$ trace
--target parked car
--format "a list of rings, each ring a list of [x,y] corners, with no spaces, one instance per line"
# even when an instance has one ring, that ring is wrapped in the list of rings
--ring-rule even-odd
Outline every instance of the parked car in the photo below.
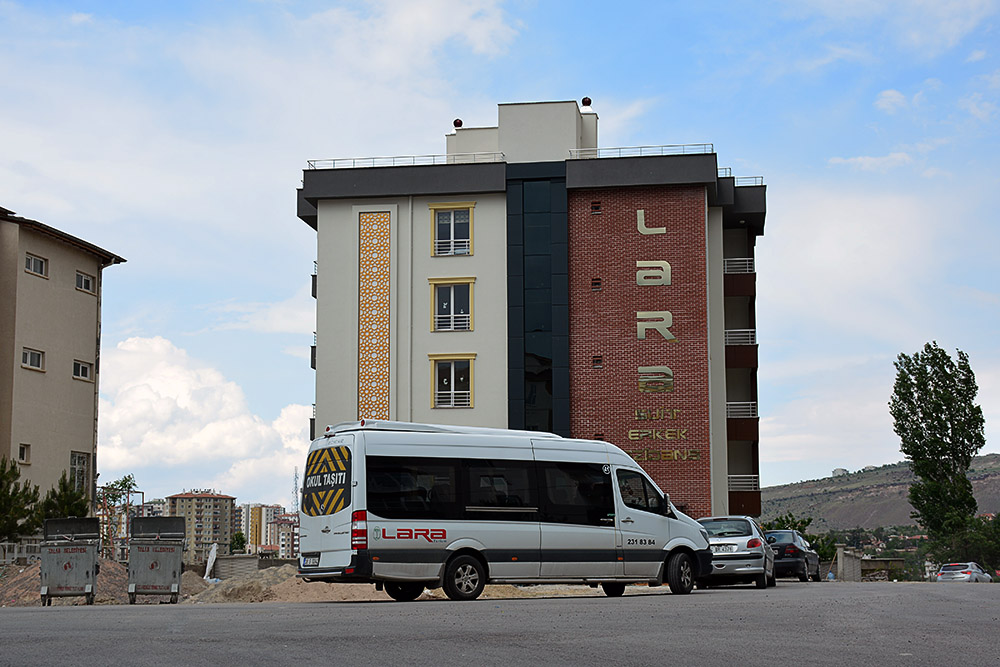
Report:
[[[939,582],[983,582],[988,583],[992,582],[992,577],[980,566],[974,562],[965,562],[961,563],[952,563],[943,565],[937,574],[935,580]]]
[[[755,583],[759,590],[775,585],[774,554],[767,542],[763,530],[753,517],[738,515],[728,515],[702,518],[698,520],[709,534],[709,546],[712,552],[712,571],[710,576],[699,579],[697,583],[700,588],[729,583]]]
[[[798,576],[800,581],[805,582],[811,579],[816,582],[821,581],[819,569],[819,557],[816,551],[812,549],[807,540],[796,530],[772,530],[766,532],[766,539],[773,549],[774,555],[774,567],[776,576]]]

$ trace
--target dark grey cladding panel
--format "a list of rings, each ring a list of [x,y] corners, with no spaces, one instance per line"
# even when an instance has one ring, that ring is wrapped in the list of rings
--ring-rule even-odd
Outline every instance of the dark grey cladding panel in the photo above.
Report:
[[[315,230],[317,229],[317,217],[318,215],[316,206],[308,202],[305,198],[303,189],[296,189],[297,205],[297,216]]]
[[[724,207],[724,226],[734,228],[749,226],[756,235],[763,235],[763,231],[766,212],[766,185],[757,186],[742,186],[734,188],[734,205]]]
[[[703,154],[585,159],[567,161],[566,184],[568,189],[660,185],[705,184],[709,186],[710,196],[714,196],[714,189],[718,175],[716,153]]]
[[[456,195],[506,191],[506,163],[484,163],[479,164],[422,165],[417,166],[303,170],[303,193],[306,202],[315,205],[319,200],[372,197],[438,195]]]
[[[714,198],[710,198],[709,202],[709,206],[731,206],[734,202],[735,177],[719,177],[717,180],[717,190]]]

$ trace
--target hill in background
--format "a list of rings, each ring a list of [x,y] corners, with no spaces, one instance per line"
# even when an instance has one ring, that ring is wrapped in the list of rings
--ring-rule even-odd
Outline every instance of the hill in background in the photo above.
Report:
[[[814,517],[808,531],[815,533],[859,527],[870,529],[882,526],[915,524],[910,515],[912,508],[907,499],[909,487],[914,478],[906,461],[844,475],[765,488],[761,489],[762,511],[761,521],[768,521],[789,512],[798,517]],[[974,458],[969,474],[980,513],[1000,513],[1000,454],[991,454]]]

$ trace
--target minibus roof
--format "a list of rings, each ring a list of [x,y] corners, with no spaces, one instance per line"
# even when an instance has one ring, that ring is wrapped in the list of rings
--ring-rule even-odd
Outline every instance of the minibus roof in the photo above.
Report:
[[[325,436],[331,436],[342,432],[363,430],[438,433],[447,433],[524,436],[539,439],[562,439],[562,436],[552,433],[539,431],[517,430],[484,427],[426,424],[384,420],[376,420],[366,419],[361,421],[351,422],[344,422],[327,426]]]

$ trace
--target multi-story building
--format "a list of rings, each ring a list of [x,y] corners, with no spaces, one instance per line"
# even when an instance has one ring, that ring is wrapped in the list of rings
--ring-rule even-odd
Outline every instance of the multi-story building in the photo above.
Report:
[[[125,261],[122,257],[35,220],[17,216],[10,210],[0,207],[0,454],[18,462],[22,481],[38,485],[43,495],[56,484],[64,471],[75,487],[95,499],[96,445],[102,287],[102,269]]]
[[[298,216],[317,231],[317,259],[313,279],[318,319],[312,358],[317,377],[314,426],[363,418],[531,429],[614,442],[630,453],[691,514],[760,512],[754,247],[765,221],[765,187],[761,177],[737,178],[719,165],[712,144],[600,148],[597,140],[598,118],[586,98],[582,109],[573,101],[499,105],[498,126],[466,128],[456,119],[444,155],[309,161],[298,195]]]
[[[266,505],[258,503],[247,503],[236,507],[236,530],[241,530],[246,539],[248,553],[258,553],[261,545],[277,545],[277,531],[271,525],[276,518],[285,513],[284,508],[279,505]]]
[[[185,516],[185,545],[184,562],[198,563],[205,562],[214,543],[218,545],[217,555],[229,555],[231,538],[233,534],[233,508],[235,497],[217,493],[212,490],[193,490],[166,497],[168,516]]]
[[[138,509],[138,516],[143,517],[156,517],[165,516],[167,512],[167,503],[165,499],[153,499],[140,505]]]
[[[279,549],[277,556],[282,559],[288,559],[297,558],[299,551],[299,519],[298,514],[280,514],[269,525],[273,530],[273,539],[270,544],[277,545]]]

